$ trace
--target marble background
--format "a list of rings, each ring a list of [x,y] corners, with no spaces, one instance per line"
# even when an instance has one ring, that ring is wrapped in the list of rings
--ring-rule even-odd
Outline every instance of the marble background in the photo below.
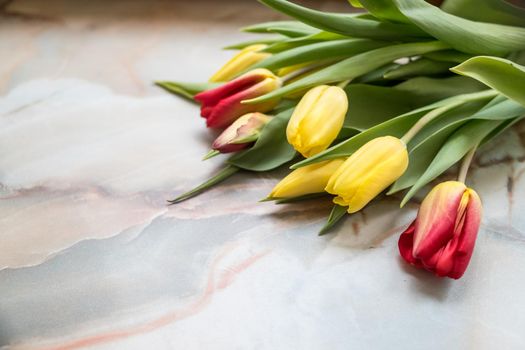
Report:
[[[286,171],[261,174],[239,174],[205,194],[175,206],[166,206],[166,200],[199,183],[220,167],[221,157],[201,162],[213,137],[204,127],[196,106],[154,88],[153,80],[204,81],[232,53],[219,48],[250,37],[236,29],[253,22],[280,18],[254,1],[132,1],[0,0],[0,349],[160,349],[525,349],[525,216],[525,127],[522,123],[485,148],[471,172],[470,183],[483,198],[485,213],[471,267],[460,281],[443,280],[403,264],[397,254],[397,236],[415,216],[416,202],[399,211],[397,198],[374,202],[368,209],[347,219],[332,235],[316,236],[331,207],[327,201],[311,201],[293,206],[259,202]],[[338,8],[346,4],[317,1],[318,8]]]

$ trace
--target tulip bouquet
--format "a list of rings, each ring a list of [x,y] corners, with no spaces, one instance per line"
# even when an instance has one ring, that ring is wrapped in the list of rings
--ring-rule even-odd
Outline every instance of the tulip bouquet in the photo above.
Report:
[[[501,0],[446,0],[440,8],[421,0],[351,0],[350,5],[364,9],[358,13],[329,13],[303,7],[285,0],[258,0],[295,20],[263,23],[244,28],[248,32],[265,34],[255,40],[229,46],[240,51],[205,83],[156,82],[163,88],[200,104],[207,127],[222,130],[205,159],[229,152],[224,168],[203,184],[171,201],[175,203],[191,198],[241,170],[263,172],[287,165],[293,170],[278,183],[265,200],[286,203],[319,196],[332,196],[334,207],[320,234],[325,233],[343,217],[361,210],[376,197],[405,191],[401,206],[455,164],[460,164],[457,180],[438,183],[423,200],[416,219],[399,238],[399,252],[408,263],[451,278],[460,278],[466,269],[473,251],[482,211],[481,202],[475,191],[465,185],[467,172],[475,151],[525,116],[525,66],[525,9]]]

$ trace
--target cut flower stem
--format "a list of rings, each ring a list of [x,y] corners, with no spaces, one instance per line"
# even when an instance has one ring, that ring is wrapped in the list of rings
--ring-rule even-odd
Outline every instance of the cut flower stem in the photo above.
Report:
[[[406,145],[414,137],[422,129],[429,123],[438,117],[447,112],[466,103],[489,98],[498,95],[498,92],[494,90],[487,90],[479,92],[463,95],[461,98],[450,103],[432,110],[421,117],[405,134],[401,139]]]
[[[476,144],[465,156],[461,164],[458,176],[458,181],[464,183],[465,183],[467,174],[471,164],[474,157],[475,152],[476,152],[479,145],[480,144]]]

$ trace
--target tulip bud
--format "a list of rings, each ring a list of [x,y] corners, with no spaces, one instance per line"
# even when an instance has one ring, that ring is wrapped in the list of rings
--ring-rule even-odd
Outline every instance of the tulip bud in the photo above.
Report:
[[[344,163],[331,177],[326,187],[326,191],[337,196],[334,200],[334,203],[342,206],[348,206],[347,213],[353,213],[358,211],[366,205],[375,197],[400,177],[407,168],[409,159],[405,143],[396,137],[388,136],[376,138],[368,142],[351,155]]]
[[[326,185],[331,175],[343,164],[344,160],[342,159],[336,159],[334,160],[324,161],[299,168],[293,171],[278,183],[270,193],[269,198],[277,199],[284,198],[290,198],[310,194],[323,192]]]
[[[465,186],[462,182],[454,181],[448,181],[435,186],[422,202],[416,219],[400,237],[398,245],[401,256],[409,263],[417,267],[426,269],[441,277],[446,276],[457,279],[463,275],[468,265],[472,255],[482,215],[482,207],[480,199],[475,191]]]
[[[263,59],[269,57],[271,54],[258,52],[258,51],[262,50],[268,46],[260,43],[255,45],[251,45],[246,47],[240,51],[233,57],[220,69],[210,78],[210,82],[225,82],[230,80],[251,66],[257,63]]]
[[[212,148],[222,153],[236,152],[247,147],[257,140],[261,130],[271,119],[271,117],[257,112],[246,114],[240,117],[221,133],[213,143]]]
[[[348,102],[346,94],[343,89],[333,86],[322,85],[309,90],[303,97],[295,109],[291,117],[286,130],[288,142],[299,152],[305,157],[310,157],[328,148],[338,135],[342,127],[348,107]]]
[[[242,101],[257,97],[273,91],[281,86],[281,80],[267,69],[255,69],[225,84],[213,89],[202,92],[194,96],[195,100],[201,103],[201,116],[205,118],[208,127],[213,128],[225,128],[235,121],[240,116],[250,112],[266,112],[274,108],[279,100],[272,100],[264,102],[252,104],[241,104]]]

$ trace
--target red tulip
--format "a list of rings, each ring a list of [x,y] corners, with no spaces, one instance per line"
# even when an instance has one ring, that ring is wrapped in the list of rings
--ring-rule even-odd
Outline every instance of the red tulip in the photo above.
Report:
[[[225,128],[235,121],[240,116],[250,112],[265,112],[274,108],[278,101],[275,100],[252,104],[242,104],[241,101],[250,99],[261,96],[274,90],[281,86],[281,80],[267,69],[255,69],[225,84],[213,89],[202,92],[194,96],[195,100],[201,103],[201,116],[205,118],[208,127],[213,128]]]
[[[445,276],[456,279],[460,278],[464,274],[472,255],[482,215],[482,207],[480,199],[475,191],[465,186],[462,182],[448,181],[435,186],[423,201],[420,208],[416,219],[400,237],[398,245],[401,256],[409,263],[417,267],[426,269],[441,277]]]
[[[256,141],[262,129],[272,118],[262,113],[255,112],[246,114],[240,117],[221,133],[213,143],[211,148],[224,154],[225,153],[236,152],[248,147]]]

